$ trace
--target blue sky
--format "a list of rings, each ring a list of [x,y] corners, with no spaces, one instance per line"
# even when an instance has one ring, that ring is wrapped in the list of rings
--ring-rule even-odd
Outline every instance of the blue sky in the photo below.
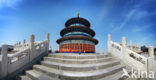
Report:
[[[113,41],[120,42],[121,42],[121,39],[124,35],[127,39],[128,44],[131,39],[134,45],[134,41],[135,42],[140,45],[145,45],[149,46],[152,45],[156,47],[156,0],[0,0],[0,33],[1,31],[0,38],[0,45],[3,44],[13,44],[17,42],[18,41],[23,41],[23,39],[26,39],[28,43],[30,34],[35,34],[36,40],[36,41],[40,41],[45,39],[45,34],[49,32],[50,34],[51,45],[53,50],[58,50],[59,46],[56,42],[57,39],[60,38],[60,30],[64,28],[65,21],[72,17],[76,17],[76,13],[79,12],[81,17],[85,18],[90,21],[91,25],[91,27],[96,33],[96,34],[95,38],[99,40],[99,44],[95,47],[97,52],[102,52],[102,53],[107,51],[107,35],[111,33]]]

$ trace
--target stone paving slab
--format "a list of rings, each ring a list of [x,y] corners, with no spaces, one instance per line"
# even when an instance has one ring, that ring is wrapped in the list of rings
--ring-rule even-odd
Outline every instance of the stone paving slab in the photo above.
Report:
[[[42,61],[41,64],[48,67],[52,68],[59,69],[67,71],[91,71],[99,69],[102,69],[110,67],[115,66],[119,64],[120,64],[120,62],[116,60],[108,62],[104,62],[95,64],[67,64],[52,62],[46,61]]]
[[[27,76],[28,76],[33,80],[57,80],[55,79],[54,79],[46,75],[42,74],[41,73],[34,70],[31,70],[26,72]]]
[[[93,59],[99,58],[108,57],[108,55],[102,54],[97,55],[97,54],[90,55],[86,55],[80,54],[82,55],[74,54],[59,54],[61,55],[57,54],[51,54],[47,57],[51,57],[56,58],[56,57],[59,58],[64,58],[68,59],[66,58],[73,59],[91,59],[95,58]]]
[[[95,63],[94,65],[92,64],[66,64],[54,62],[46,61],[41,61],[44,63],[55,65],[69,67],[82,67],[80,68],[87,67],[98,66],[110,64],[112,63],[119,62],[119,60],[114,60],[109,62]]]
[[[77,61],[88,61],[95,60],[99,60],[109,58],[114,58],[112,57],[106,57],[98,59],[97,58],[89,59],[74,59],[62,58],[55,58],[57,57],[53,58],[49,57],[44,57],[46,58],[59,60],[64,60]]]
[[[120,71],[112,75],[99,79],[97,80],[116,80],[120,79],[123,73],[123,71]]]
[[[21,76],[21,80],[32,80],[32,79],[25,75],[26,76]]]
[[[113,57],[109,57],[97,59],[84,59],[86,60],[82,59],[68,59],[54,58],[48,57],[44,57],[44,61],[48,61],[61,63],[70,64],[93,64],[97,63],[111,61],[115,59]]]
[[[58,70],[51,68],[41,65],[35,65],[34,68],[35,70],[40,71],[47,74],[52,74],[50,73],[58,75],[56,74],[59,74],[64,76],[73,77],[84,77],[97,76],[101,74],[107,73],[106,74],[111,72],[113,72],[111,71],[116,72],[115,70],[121,69],[124,67],[120,65],[119,65],[105,69],[101,70],[89,71],[84,71],[80,72],[72,71],[68,71]]]

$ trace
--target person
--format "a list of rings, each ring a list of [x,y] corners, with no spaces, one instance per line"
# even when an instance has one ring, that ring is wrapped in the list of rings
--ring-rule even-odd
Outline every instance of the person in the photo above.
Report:
[[[85,56],[85,52],[84,50],[84,54]]]
[[[79,56],[81,54],[80,50],[79,52]]]

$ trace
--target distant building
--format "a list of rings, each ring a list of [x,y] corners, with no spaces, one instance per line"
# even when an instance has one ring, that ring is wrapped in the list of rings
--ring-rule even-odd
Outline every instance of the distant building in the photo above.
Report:
[[[94,53],[95,51],[95,45],[98,44],[98,40],[94,39],[93,37],[95,36],[95,32],[90,28],[90,24],[89,21],[86,20],[86,19],[79,17],[79,14],[77,14],[77,17],[72,18],[66,21],[65,26],[66,26],[62,31],[61,29],[60,35],[63,37],[59,39],[58,38],[57,42],[59,45],[60,46],[59,51],[61,53]]]
[[[144,52],[148,52],[148,46],[147,48],[144,44],[144,46],[141,46],[141,50]]]

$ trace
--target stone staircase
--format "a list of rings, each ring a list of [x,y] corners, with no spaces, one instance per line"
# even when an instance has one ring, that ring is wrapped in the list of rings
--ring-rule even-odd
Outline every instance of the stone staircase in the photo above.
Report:
[[[44,61],[41,61],[41,65],[35,65],[33,66],[33,70],[30,70],[26,71],[26,75],[22,76],[21,77],[22,80],[118,80],[122,74],[122,69],[124,66],[119,63],[121,62],[117,59],[108,55],[104,54],[80,54],[82,55],[76,54],[63,54],[59,53],[61,54],[49,54],[48,57],[44,57]]]

